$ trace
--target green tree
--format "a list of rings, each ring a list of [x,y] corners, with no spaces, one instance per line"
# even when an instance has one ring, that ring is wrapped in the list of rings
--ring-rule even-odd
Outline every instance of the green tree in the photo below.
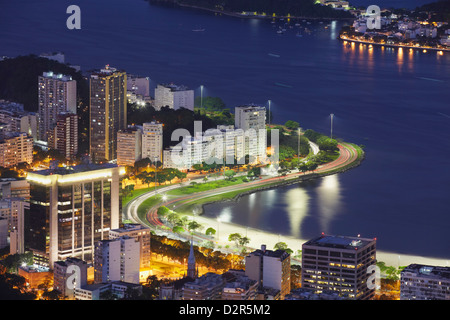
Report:
[[[227,170],[224,172],[224,176],[226,180],[230,180],[233,179],[234,175],[235,177],[236,172],[233,170]]]
[[[291,130],[295,130],[299,128],[299,123],[292,120],[288,120],[287,122],[286,120],[285,127]]]
[[[214,228],[210,227],[206,229],[205,234],[208,235],[214,235],[216,234],[216,230]]]
[[[187,225],[187,229],[191,232],[195,232],[195,230],[203,228],[202,227],[202,225],[196,221],[190,221]]]
[[[228,241],[233,242],[235,242],[236,246],[240,245],[239,244],[239,242],[242,237],[242,235],[238,233],[232,233],[234,234],[230,234],[228,238]]]
[[[293,252],[293,250],[291,250],[285,242],[279,242],[275,244],[274,247],[275,250],[281,250],[286,252],[290,254],[294,253]]]

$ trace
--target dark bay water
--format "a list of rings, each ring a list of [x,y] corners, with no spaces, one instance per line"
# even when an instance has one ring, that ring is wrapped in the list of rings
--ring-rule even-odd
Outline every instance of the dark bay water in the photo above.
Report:
[[[386,251],[435,257],[450,258],[450,168],[450,55],[373,48],[345,47],[336,38],[342,23],[333,21],[326,30],[327,22],[304,25],[313,31],[309,34],[294,26],[281,36],[274,31],[281,23],[272,24],[268,21],[239,19],[189,10],[176,10],[151,6],[142,0],[76,1],[81,8],[82,30],[66,29],[66,8],[73,3],[66,1],[43,1],[19,0],[0,3],[0,55],[12,56],[55,51],[65,51],[66,61],[88,70],[109,64],[133,73],[151,77],[153,86],[161,82],[173,82],[190,86],[200,92],[200,84],[205,86],[204,95],[220,96],[231,109],[240,104],[251,103],[265,104],[270,99],[275,122],[282,123],[290,119],[298,121],[302,127],[329,133],[330,113],[335,113],[333,133],[347,141],[365,145],[367,158],[360,167],[339,175],[309,183],[265,191],[244,197],[236,204],[225,203],[208,206],[206,215],[223,217],[231,221],[277,233],[309,238],[323,232],[346,235],[377,237],[379,248]],[[391,1],[400,6],[409,3],[414,7],[429,1]],[[206,28],[206,32],[191,32],[198,27]],[[392,2],[380,1],[380,6]],[[303,37],[296,36],[299,29]]]

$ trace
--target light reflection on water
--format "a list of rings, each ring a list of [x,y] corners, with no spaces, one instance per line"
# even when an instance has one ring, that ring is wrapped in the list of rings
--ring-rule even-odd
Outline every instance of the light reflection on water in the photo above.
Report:
[[[301,239],[310,236],[301,232],[306,229],[307,233],[330,232],[333,221],[341,211],[342,202],[341,189],[338,175],[331,175],[318,180],[302,184],[276,188],[257,192],[243,196],[236,202],[226,202],[207,205],[205,209],[205,216],[217,216],[222,221],[230,222],[279,234],[286,234]],[[318,210],[312,210],[311,206],[315,206]]]
[[[320,185],[316,190],[317,194],[317,200],[319,208],[318,212],[319,214],[320,227],[321,227],[323,232],[327,233],[331,233],[330,226],[333,221],[338,213],[341,212],[341,193],[338,175],[334,174],[323,178]]]
[[[310,197],[305,189],[298,187],[287,191],[284,198],[284,202],[286,203],[286,209],[290,224],[290,234],[295,237],[302,238],[302,235],[300,234],[302,222],[307,215],[309,210]]]

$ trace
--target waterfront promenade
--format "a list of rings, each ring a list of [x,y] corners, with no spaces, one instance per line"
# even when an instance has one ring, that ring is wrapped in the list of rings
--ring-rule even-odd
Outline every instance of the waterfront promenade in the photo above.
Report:
[[[376,46],[381,47],[398,48],[415,50],[419,50],[421,51],[426,50],[435,51],[439,53],[442,52],[442,53],[446,52],[450,53],[450,48],[440,48],[421,46],[401,45],[397,44],[377,43],[372,41],[364,40],[349,38],[345,36],[339,35],[339,39],[345,43],[346,41],[352,43],[368,45]]]

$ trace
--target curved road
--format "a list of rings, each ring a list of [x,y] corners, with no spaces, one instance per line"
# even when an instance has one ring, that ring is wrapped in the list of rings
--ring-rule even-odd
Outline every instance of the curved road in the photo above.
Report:
[[[146,217],[146,221],[142,221],[138,216],[137,209],[146,199],[155,195],[155,191],[148,192],[137,197],[130,201],[126,208],[125,212],[127,217],[134,222],[155,227],[162,227],[163,225],[157,215],[157,209],[161,206],[170,206],[171,209],[176,209],[178,206],[187,204],[198,200],[199,199],[222,194],[234,191],[245,190],[251,188],[272,184],[277,182],[295,179],[302,175],[310,175],[299,172],[294,172],[282,177],[268,177],[246,183],[187,195],[183,196],[179,196],[169,200],[165,200],[151,207],[147,213]],[[345,143],[338,144],[340,155],[336,160],[320,166],[310,174],[324,173],[342,168],[355,161],[358,157],[357,150],[349,144]],[[182,183],[158,189],[157,193],[162,194],[170,190],[186,186],[186,184]],[[203,179],[196,179],[189,182],[196,181],[200,182]]]

